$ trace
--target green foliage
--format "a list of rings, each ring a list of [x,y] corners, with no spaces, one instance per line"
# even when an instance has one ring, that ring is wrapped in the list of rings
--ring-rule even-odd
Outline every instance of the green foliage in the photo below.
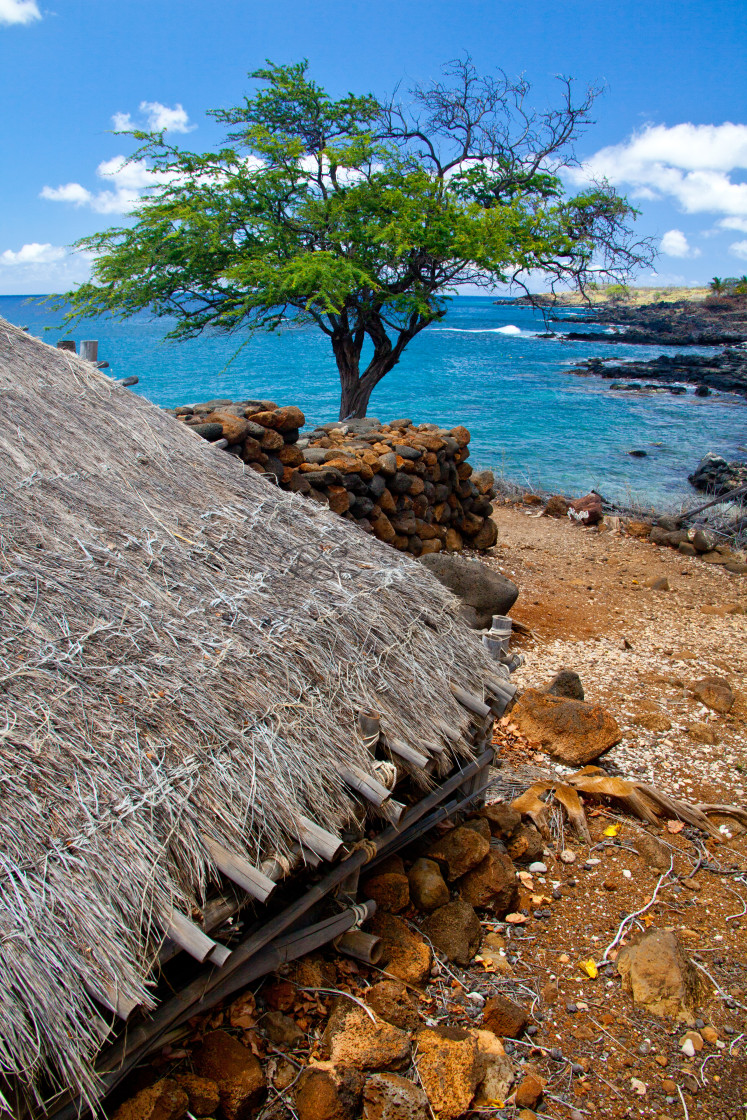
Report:
[[[728,277],[724,279],[715,276],[709,283],[709,289],[714,295],[723,296],[743,295],[747,294],[747,276],[744,275],[740,277]]]
[[[565,199],[559,172],[568,161],[570,140],[587,120],[593,92],[574,106],[568,82],[561,110],[530,116],[523,106],[526,84],[479,77],[468,59],[445,68],[453,87],[440,83],[414,90],[408,107],[352,93],[335,101],[308,76],[306,62],[285,66],[268,65],[250,75],[261,87],[240,106],[210,114],[229,128],[226,148],[200,154],[175,148],[160,134],[132,133],[141,144],[132,159],[147,159],[154,186],[132,213],[132,224],[84,238],[77,247],[94,255],[93,279],[68,295],[73,320],[110,311],[122,319],[148,307],[156,316],[175,316],[171,338],[191,338],[208,327],[229,331],[275,330],[288,321],[315,323],[330,339],[343,386],[341,415],[364,415],[373,386],[395,365],[407,344],[430,323],[442,317],[457,285],[518,282],[533,272],[583,286],[597,276],[622,277],[649,253],[646,243],[632,244],[626,222],[636,213],[605,184]],[[371,357],[361,370],[363,349]]]

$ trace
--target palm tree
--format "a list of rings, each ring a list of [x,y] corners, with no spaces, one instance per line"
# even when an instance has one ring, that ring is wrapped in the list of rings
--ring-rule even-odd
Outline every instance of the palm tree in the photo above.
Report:
[[[719,295],[723,293],[725,289],[724,281],[718,277],[714,277],[709,284],[710,289],[714,294]]]

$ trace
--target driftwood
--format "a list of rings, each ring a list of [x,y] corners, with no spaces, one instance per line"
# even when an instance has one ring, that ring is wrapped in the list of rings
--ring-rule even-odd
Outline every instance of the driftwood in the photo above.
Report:
[[[740,486],[715,498],[699,507],[688,511],[676,518],[676,521],[681,524],[702,512],[716,505],[723,504],[747,495],[747,486]]]

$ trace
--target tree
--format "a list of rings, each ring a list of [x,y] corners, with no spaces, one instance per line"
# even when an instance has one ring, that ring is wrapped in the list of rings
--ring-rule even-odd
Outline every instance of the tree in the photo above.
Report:
[[[365,416],[372,389],[398,362],[407,345],[427,326],[442,317],[458,284],[518,283],[525,291],[528,275],[540,271],[551,284],[570,281],[581,287],[600,275],[622,281],[651,254],[648,242],[634,242],[628,224],[636,212],[606,184],[597,185],[566,199],[559,174],[574,161],[572,143],[587,123],[597,91],[589,90],[576,101],[572,81],[563,79],[560,106],[538,114],[524,105],[530,88],[524,80],[479,76],[469,58],[445,66],[444,81],[413,89],[408,102],[349,94],[335,101],[307,75],[307,62],[286,66],[268,65],[250,75],[262,86],[240,106],[209,114],[229,128],[226,148],[201,154],[180,150],[159,134],[131,133],[142,145],[132,158],[147,160],[155,185],[133,212],[134,224],[85,238],[75,246],[94,254],[93,279],[68,295],[72,320],[110,311],[123,319],[145,308],[177,320],[168,337],[189,339],[209,327],[231,332],[276,329],[287,322],[315,324],[330,340],[342,385],[340,418]]]

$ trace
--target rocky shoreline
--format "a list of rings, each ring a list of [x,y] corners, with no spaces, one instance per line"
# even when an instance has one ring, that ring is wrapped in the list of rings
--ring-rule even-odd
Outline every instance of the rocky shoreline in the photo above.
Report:
[[[611,389],[634,391],[653,391],[661,389],[661,385],[646,383],[652,381],[663,383],[672,391],[681,394],[687,392],[682,382],[695,386],[695,395],[706,396],[713,391],[735,393],[747,398],[747,349],[728,347],[719,353],[708,355],[676,354],[672,356],[662,355],[652,360],[619,362],[595,358],[584,361],[568,371],[579,376],[597,376],[613,382]],[[631,384],[615,384],[623,379]]]
[[[550,314],[554,321],[602,324],[620,328],[613,333],[572,332],[565,336],[571,340],[582,341],[673,346],[735,346],[747,341],[747,300],[739,298],[715,298],[696,303],[687,301],[669,304],[657,303],[631,307],[613,304],[597,305],[576,316]]]

